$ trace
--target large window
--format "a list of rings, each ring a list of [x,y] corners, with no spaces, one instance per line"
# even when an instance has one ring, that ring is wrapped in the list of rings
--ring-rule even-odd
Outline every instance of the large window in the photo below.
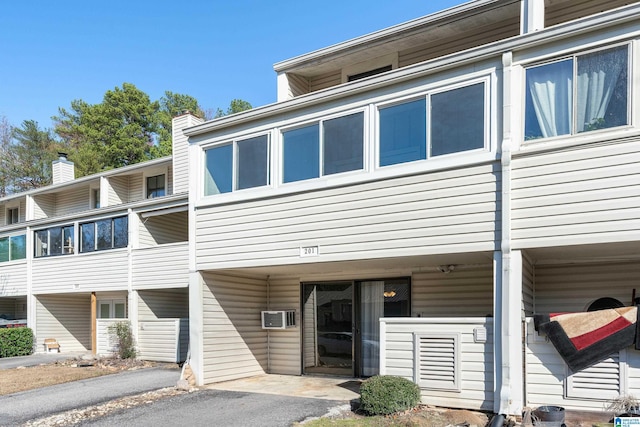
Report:
[[[576,56],[547,64],[532,67],[526,70],[525,140],[573,134],[625,125],[629,123],[628,90],[628,65],[629,49],[627,45]]]
[[[283,132],[283,182],[293,182],[328,175],[350,171],[364,169],[364,113],[356,113],[350,115],[322,121],[306,126]]]
[[[486,136],[486,120],[485,83],[476,83],[471,85],[431,94],[418,99],[379,108],[379,167],[425,159],[426,158],[484,148]]]
[[[52,227],[47,229],[39,230],[35,231],[35,257],[44,257],[48,256],[72,254],[74,253],[74,225],[69,225],[65,226]]]
[[[128,244],[128,216],[111,218],[80,224],[80,252],[83,253],[118,248],[125,248]]]
[[[269,185],[269,139],[267,135],[263,135],[252,138],[235,141],[230,143],[205,150],[205,195],[209,195],[232,192],[232,191]]]
[[[0,238],[0,262],[10,261],[24,259],[26,258],[26,235],[18,235],[14,236],[4,237]]]

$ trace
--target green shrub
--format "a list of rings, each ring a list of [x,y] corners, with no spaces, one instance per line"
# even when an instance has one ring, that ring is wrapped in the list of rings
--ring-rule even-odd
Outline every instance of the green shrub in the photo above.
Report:
[[[31,328],[23,327],[19,327],[17,328],[6,328],[0,329],[0,358],[9,357],[29,355],[33,353],[34,347],[34,336]]]
[[[136,352],[133,334],[129,321],[122,321],[110,325],[108,329],[110,334],[116,335],[117,343],[118,357],[121,359],[132,359],[136,357]]]
[[[421,395],[418,385],[402,377],[381,375],[372,377],[364,381],[360,387],[361,401],[361,409],[371,415],[387,415],[406,410],[416,407],[420,401]]]

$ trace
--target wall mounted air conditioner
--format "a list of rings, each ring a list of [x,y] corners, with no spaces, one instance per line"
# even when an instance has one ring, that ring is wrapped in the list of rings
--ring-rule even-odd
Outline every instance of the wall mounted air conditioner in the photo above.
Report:
[[[285,329],[292,328],[296,327],[296,319],[295,310],[282,310],[278,311],[261,311],[262,327],[264,329]]]

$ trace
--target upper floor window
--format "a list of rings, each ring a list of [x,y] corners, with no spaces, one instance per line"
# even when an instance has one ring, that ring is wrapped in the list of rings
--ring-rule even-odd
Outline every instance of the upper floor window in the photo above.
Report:
[[[35,231],[35,257],[41,257],[57,255],[74,254],[74,249],[73,245],[74,239],[74,225],[69,225],[67,226],[59,226]]]
[[[166,193],[165,188],[165,174],[159,175],[146,177],[146,198],[153,198],[158,197],[165,196]],[[99,198],[98,201],[99,204]]]
[[[628,77],[629,47],[626,45],[575,56],[547,64],[532,67],[526,70],[525,140],[574,134],[625,125],[629,124],[628,90],[629,92]]]
[[[205,150],[205,195],[210,195],[269,185],[269,139],[267,134],[247,139],[234,141],[227,144]]]
[[[102,250],[127,247],[128,243],[128,216],[104,219],[80,224],[80,252],[83,253]]]
[[[15,236],[4,237],[0,238],[0,262],[12,261],[26,258],[26,235],[17,235]]]
[[[92,208],[96,209],[100,208],[100,189],[98,188],[93,188],[95,189],[91,189],[91,202]]]
[[[364,137],[364,114],[360,112],[337,118],[322,120],[317,123],[283,132],[283,183],[292,182],[344,172],[363,169]]]
[[[7,225],[19,223],[19,209],[20,208],[16,207],[14,208],[8,208],[6,212],[6,221]]]
[[[436,156],[484,148],[486,135],[485,83],[481,82],[466,86],[431,94],[418,99],[379,108],[379,166],[385,166],[430,158]]]

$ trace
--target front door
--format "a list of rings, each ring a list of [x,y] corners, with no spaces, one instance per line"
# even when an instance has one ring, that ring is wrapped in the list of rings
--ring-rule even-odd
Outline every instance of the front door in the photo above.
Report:
[[[379,318],[384,317],[400,317],[409,315],[409,279],[400,279],[361,281],[310,283],[303,284],[303,352],[304,374],[322,374],[365,377],[376,375],[379,371]]]

